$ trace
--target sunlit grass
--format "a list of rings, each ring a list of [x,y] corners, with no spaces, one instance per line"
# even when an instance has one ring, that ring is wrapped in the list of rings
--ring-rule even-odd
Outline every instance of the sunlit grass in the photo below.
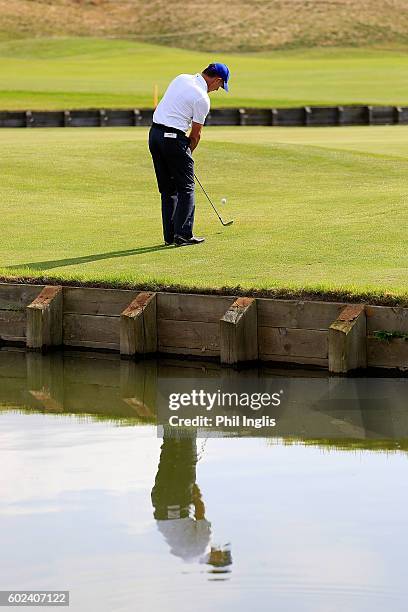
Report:
[[[226,219],[234,218],[234,225],[223,229],[201,193],[197,191],[196,233],[207,237],[205,244],[191,248],[162,247],[159,198],[147,145],[147,130],[140,128],[3,130],[1,165],[2,180],[0,266],[2,275],[120,284],[209,288],[235,287],[274,290],[346,291],[352,294],[407,296],[408,258],[406,246],[407,208],[408,127],[297,129],[251,128],[206,128],[196,156],[196,172]],[[227,205],[219,203],[222,197],[228,197]]]

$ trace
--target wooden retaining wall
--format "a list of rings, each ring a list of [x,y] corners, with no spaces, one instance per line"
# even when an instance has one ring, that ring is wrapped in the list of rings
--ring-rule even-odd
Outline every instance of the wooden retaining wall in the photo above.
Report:
[[[402,337],[379,338],[374,332],[408,334],[408,308],[310,301],[157,292],[0,283],[0,344],[24,344],[28,350],[43,351],[58,346],[117,352],[124,358],[136,358],[141,355],[158,353],[218,359],[224,366],[246,362],[276,362],[320,367],[339,374],[368,367],[408,369],[408,342]]]
[[[366,106],[351,105],[347,106],[309,106],[294,108],[247,108],[213,109],[209,114],[206,121],[206,125],[223,126],[331,126],[408,124],[408,107],[390,106]],[[150,126],[152,121],[153,109],[81,109],[83,110],[39,111],[0,111],[0,128],[25,127],[104,127],[127,126]]]

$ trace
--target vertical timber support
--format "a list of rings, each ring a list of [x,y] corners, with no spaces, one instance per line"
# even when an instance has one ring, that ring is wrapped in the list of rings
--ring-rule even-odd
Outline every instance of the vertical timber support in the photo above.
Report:
[[[106,110],[104,109],[100,109],[99,112],[99,123],[100,127],[106,127],[108,124],[109,118]]]
[[[364,305],[349,305],[344,308],[337,319],[329,328],[329,371],[333,373],[344,374],[357,369],[367,367],[367,358],[366,337],[367,329],[365,307]]]
[[[253,361],[258,359],[257,318],[257,304],[255,298],[241,297],[236,300],[228,309],[220,321],[220,358],[222,364],[233,365],[243,362]]]
[[[395,124],[399,124],[401,123],[401,119],[402,113],[403,112],[401,107],[397,106],[395,107],[394,108],[394,122]]]
[[[271,126],[277,126],[279,122],[279,118],[278,111],[276,108],[271,108],[270,111],[271,112],[270,123]]]
[[[248,115],[245,109],[244,108],[240,108],[238,109],[239,117],[239,125],[241,126],[245,126],[247,123]]]
[[[129,357],[157,352],[157,318],[156,293],[150,292],[141,292],[137,296],[121,314],[120,319],[120,350],[121,356]]]
[[[33,127],[34,125],[34,119],[33,115],[31,111],[26,111],[25,114],[25,127]]]
[[[64,112],[64,116],[63,121],[64,127],[70,127],[72,123],[72,119],[71,114],[69,110],[65,110]]]
[[[50,347],[58,346],[62,345],[63,337],[63,325],[62,321],[63,317],[63,290],[61,286],[46,286],[32,303],[28,305],[26,309],[27,319],[27,325],[26,340],[27,348],[32,350],[43,351]]]
[[[133,126],[137,127],[138,126],[141,124],[142,117],[141,113],[139,109],[133,109]]]
[[[42,355],[37,352],[27,352],[26,356],[28,401],[29,405],[38,408],[39,404],[43,410],[54,412],[63,412],[64,408],[64,358],[61,352],[51,355]]]

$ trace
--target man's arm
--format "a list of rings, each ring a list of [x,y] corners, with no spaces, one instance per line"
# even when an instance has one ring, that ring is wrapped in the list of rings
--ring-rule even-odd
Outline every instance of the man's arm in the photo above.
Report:
[[[192,127],[189,135],[190,143],[190,148],[192,152],[197,147],[201,137],[201,132],[203,125],[199,123],[193,121],[192,123]]]
[[[194,507],[196,520],[200,520],[205,519],[205,506],[201,496],[201,492],[197,484],[194,482],[192,493],[192,500]]]

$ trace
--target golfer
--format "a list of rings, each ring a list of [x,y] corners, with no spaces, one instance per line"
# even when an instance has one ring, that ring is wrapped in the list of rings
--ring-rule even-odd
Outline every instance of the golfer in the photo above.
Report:
[[[224,63],[212,63],[199,75],[180,74],[171,82],[153,115],[153,123],[149,133],[149,149],[152,157],[161,199],[163,231],[165,244],[183,246],[202,243],[204,239],[193,235],[195,199],[194,163],[192,153],[200,141],[201,131],[210,108],[209,92],[216,91],[221,87],[228,91],[229,69]],[[190,134],[186,137],[186,131],[191,128]]]

